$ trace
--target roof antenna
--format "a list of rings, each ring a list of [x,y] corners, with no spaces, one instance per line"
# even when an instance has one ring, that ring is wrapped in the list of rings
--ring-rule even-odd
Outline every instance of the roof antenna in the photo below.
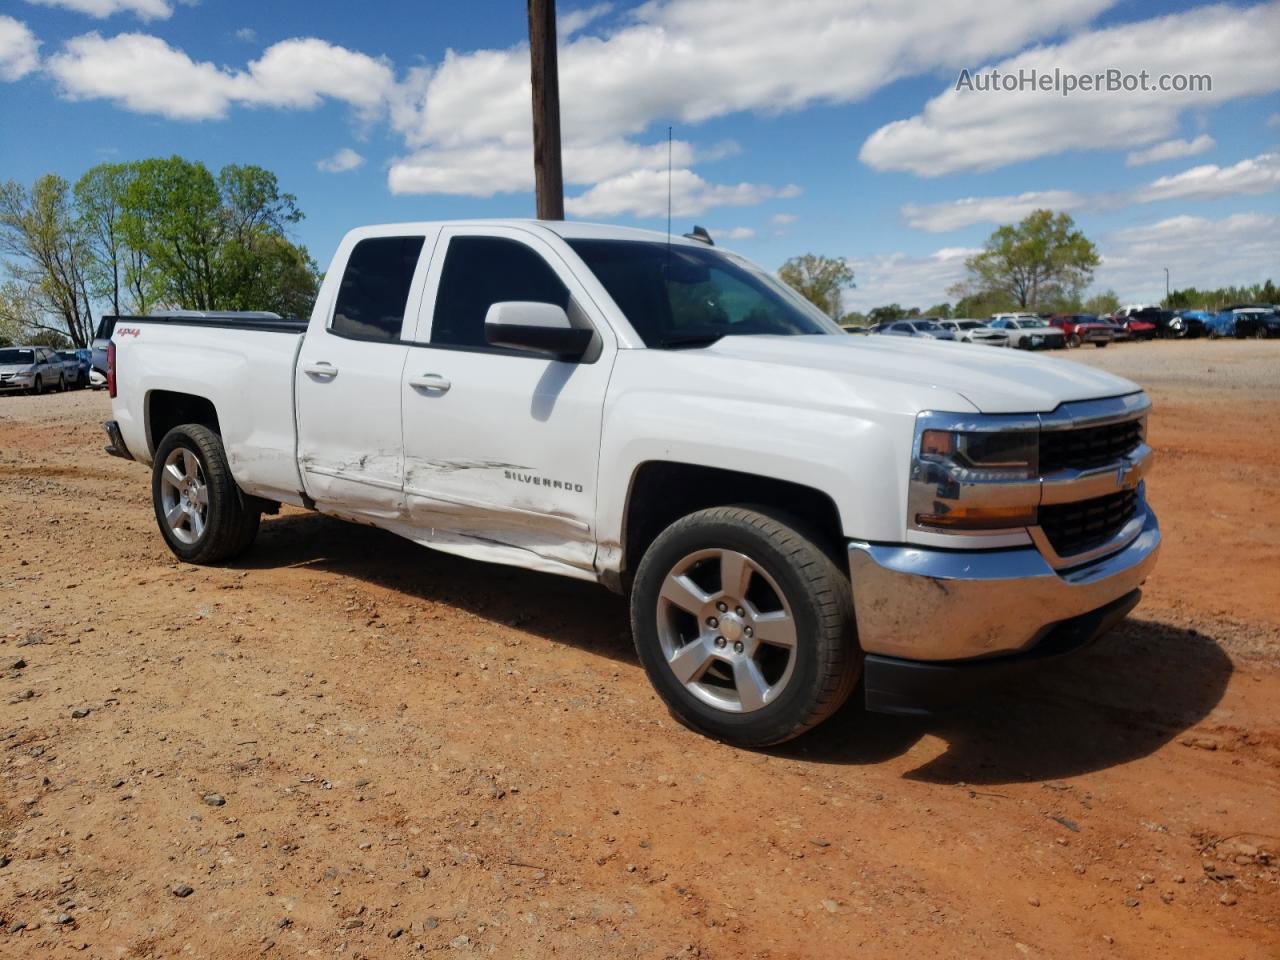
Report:
[[[667,226],[668,246],[670,245],[671,233],[672,188],[672,128],[669,124],[668,131],[668,181]]]

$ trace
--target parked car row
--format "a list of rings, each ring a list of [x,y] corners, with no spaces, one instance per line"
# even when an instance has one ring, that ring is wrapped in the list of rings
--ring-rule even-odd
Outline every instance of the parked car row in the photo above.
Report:
[[[850,332],[956,341],[1022,349],[1058,349],[1092,344],[1100,348],[1114,342],[1138,340],[1210,337],[1263,338],[1280,337],[1280,305],[1235,305],[1214,313],[1203,310],[1169,310],[1154,306],[1137,304],[1124,307],[1113,314],[1099,316],[1081,313],[1045,315],[1027,312],[997,313],[987,322],[976,319],[947,319],[936,317],[912,317],[880,324],[866,329],[848,328]]]
[[[1232,337],[1241,339],[1251,337],[1262,339],[1273,337],[1280,337],[1280,305],[1235,305],[1223,309],[1206,320],[1207,333],[1211,338]]]
[[[48,390],[65,390],[90,386],[93,381],[103,379],[91,377],[91,351],[86,349],[76,350],[57,350],[42,346],[0,347],[0,392],[25,392],[40,394]]]

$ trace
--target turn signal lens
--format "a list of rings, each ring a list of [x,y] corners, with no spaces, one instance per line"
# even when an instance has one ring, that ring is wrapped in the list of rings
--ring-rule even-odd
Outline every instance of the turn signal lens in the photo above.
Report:
[[[980,530],[1003,529],[1036,525],[1038,519],[1036,506],[984,507],[967,507],[957,506],[944,513],[936,514],[917,514],[916,523],[921,526],[934,527],[946,529]]]
[[[117,395],[116,360],[116,343],[113,341],[109,343],[107,353],[107,377],[108,397],[114,399]]]

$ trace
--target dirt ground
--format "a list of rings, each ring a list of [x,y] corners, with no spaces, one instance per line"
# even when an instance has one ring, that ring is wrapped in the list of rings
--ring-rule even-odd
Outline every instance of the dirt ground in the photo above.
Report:
[[[623,600],[591,585],[440,556],[383,533],[292,510],[267,521],[254,551],[230,569],[175,564],[154,527],[147,470],[103,454],[103,393],[0,399],[0,957],[391,957],[441,951],[447,956],[627,958],[1278,958],[1280,945],[1280,342],[1124,344],[1070,355],[1144,381],[1156,403],[1149,436],[1160,457],[1148,487],[1167,539],[1142,605],[1107,641],[1027,684],[944,721],[869,717],[852,704],[821,729],[776,751],[739,751],[687,733],[666,715],[633,657]]]

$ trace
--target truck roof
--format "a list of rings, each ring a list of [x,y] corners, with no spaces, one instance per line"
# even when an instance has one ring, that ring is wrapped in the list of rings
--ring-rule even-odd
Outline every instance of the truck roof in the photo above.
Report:
[[[690,245],[705,248],[706,243],[688,239],[673,231],[670,236],[665,232],[613,225],[574,221],[555,221],[532,219],[464,219],[466,220],[422,221],[379,224],[353,228],[350,233],[365,237],[388,236],[443,227],[486,227],[543,228],[566,239],[608,239],[646,241]]]

